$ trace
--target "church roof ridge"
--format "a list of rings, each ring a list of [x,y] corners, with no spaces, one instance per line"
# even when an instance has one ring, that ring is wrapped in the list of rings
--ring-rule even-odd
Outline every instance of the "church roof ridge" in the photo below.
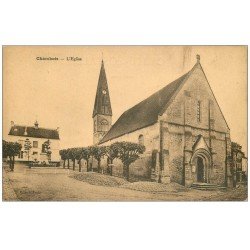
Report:
[[[171,99],[173,95],[177,92],[190,74],[199,62],[197,62],[192,69],[180,77],[165,86],[148,97],[124,112],[123,113],[114,124],[108,132],[102,139],[100,142],[100,144],[108,141],[123,135],[137,130],[148,126],[152,125],[158,121],[158,115],[160,115],[163,109]]]
[[[34,126],[18,125],[16,124],[11,127],[8,135],[19,136],[30,137],[39,138],[56,139],[60,139],[59,137],[59,133],[57,129],[53,129],[45,128],[40,127],[36,128]]]
[[[33,128],[36,126],[32,125],[34,126],[30,126],[22,124],[15,124],[12,126],[16,127],[14,126],[20,127],[24,127]],[[53,128],[43,127],[39,126],[40,129],[51,130],[58,130],[58,128]]]

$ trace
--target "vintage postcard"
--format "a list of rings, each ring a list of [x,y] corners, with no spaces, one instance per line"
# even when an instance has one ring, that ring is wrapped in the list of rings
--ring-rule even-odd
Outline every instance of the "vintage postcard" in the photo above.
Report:
[[[2,161],[3,181],[3,201],[243,201],[248,199],[247,185],[248,178],[247,135],[247,46],[3,46],[3,157]]]

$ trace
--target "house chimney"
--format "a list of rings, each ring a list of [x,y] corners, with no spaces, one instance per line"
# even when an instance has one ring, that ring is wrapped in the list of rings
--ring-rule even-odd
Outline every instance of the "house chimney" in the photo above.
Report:
[[[11,127],[13,127],[15,125],[13,120],[12,122],[11,120]]]
[[[59,127],[57,127],[56,131],[59,132]]]
[[[38,129],[38,124],[39,126],[37,119],[34,124],[35,128]]]
[[[27,135],[27,127],[25,127],[25,130],[24,135]]]

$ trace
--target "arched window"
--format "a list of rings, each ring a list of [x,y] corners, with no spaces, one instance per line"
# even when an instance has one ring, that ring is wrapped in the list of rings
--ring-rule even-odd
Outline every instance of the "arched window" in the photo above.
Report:
[[[140,145],[144,145],[144,137],[141,133],[141,136],[140,134],[138,138],[138,142]]]
[[[101,131],[108,131],[109,127],[108,121],[104,119],[101,121]]]
[[[197,101],[197,121],[200,122],[201,122],[201,101]]]

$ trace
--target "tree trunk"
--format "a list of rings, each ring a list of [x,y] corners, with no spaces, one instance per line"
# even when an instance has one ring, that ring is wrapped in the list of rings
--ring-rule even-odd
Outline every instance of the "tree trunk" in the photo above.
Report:
[[[15,160],[15,156],[13,156],[12,169],[13,172],[14,170]]]
[[[123,174],[127,181],[128,180],[129,182],[129,166],[123,165]]]
[[[79,159],[79,172],[81,172],[81,159]]]
[[[10,170],[12,168],[11,161],[12,163],[11,156],[9,156],[9,157],[9,166]]]
[[[75,170],[75,159],[71,160],[73,161],[73,170]]]
[[[89,170],[89,159],[87,159],[86,161],[87,173]]]
[[[129,166],[127,166],[127,179],[129,182]]]
[[[68,170],[70,168],[70,164],[69,159],[67,159],[68,163],[67,166],[68,164]]]
[[[64,160],[63,164],[63,168],[65,168],[65,161],[67,160]]]
[[[98,173],[100,173],[100,160],[98,160]]]
[[[10,155],[10,170],[13,171],[14,171],[14,156],[11,157]]]
[[[127,173],[126,169],[127,170],[125,165],[123,165],[123,176],[125,179],[127,175],[126,171]]]
[[[110,161],[110,163],[111,161],[110,172],[111,177],[113,173],[113,159],[111,159]]]

